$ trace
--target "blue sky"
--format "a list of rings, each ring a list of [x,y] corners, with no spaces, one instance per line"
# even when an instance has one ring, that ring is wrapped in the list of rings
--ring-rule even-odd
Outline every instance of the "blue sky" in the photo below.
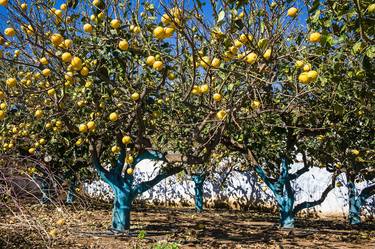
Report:
[[[299,0],[293,5],[300,9],[300,13],[298,17],[298,20],[300,24],[305,26],[307,15],[307,10],[303,8],[304,5],[303,0]],[[6,15],[6,10],[4,7],[0,7],[0,11],[1,19],[0,26],[1,28],[5,27],[6,23],[3,22]],[[204,13],[207,13],[207,16],[212,16],[212,11],[210,7],[210,4],[207,4],[204,8],[203,6]],[[58,8],[61,4],[66,2],[66,0],[56,0],[55,3],[56,1],[55,7]],[[160,7],[159,3],[158,5],[159,0],[154,0],[155,6],[156,8]],[[34,1],[30,0],[25,0],[25,2],[30,4],[30,3]],[[167,0],[163,0],[163,2],[168,4],[171,1]],[[205,2],[205,0],[201,0],[201,2]],[[8,1],[12,3],[12,0]],[[188,2],[190,1],[185,1]]]

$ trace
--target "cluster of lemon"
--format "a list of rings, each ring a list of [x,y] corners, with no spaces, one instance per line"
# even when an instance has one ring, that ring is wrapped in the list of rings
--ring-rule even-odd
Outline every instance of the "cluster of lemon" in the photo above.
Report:
[[[318,76],[318,72],[314,70],[312,70],[312,67],[310,63],[305,63],[304,61],[298,60],[295,64],[296,68],[301,69],[302,69],[303,72],[299,74],[298,79],[300,83],[304,84],[308,84],[316,80]]]
[[[0,140],[3,146],[3,150],[12,149],[16,143],[17,138],[26,138],[32,141],[35,141],[33,145],[28,151],[30,154],[34,154],[37,148],[46,144],[47,140],[44,138],[40,138],[38,139],[36,135],[32,133],[30,133],[31,124],[29,123],[25,123],[21,122],[23,123],[19,123],[16,125],[12,125],[8,124],[4,130],[2,132],[2,136],[0,136]]]
[[[165,27],[159,26],[155,27],[153,31],[153,33],[154,37],[161,40],[163,39],[172,37],[175,31],[176,27],[180,26],[182,22],[181,20],[182,16],[182,10],[176,7],[171,9],[170,8],[169,13],[162,14],[161,21]]]
[[[160,55],[156,55],[156,56],[151,55],[146,58],[146,64],[156,70],[159,71],[163,70],[164,66],[164,64],[160,57]]]

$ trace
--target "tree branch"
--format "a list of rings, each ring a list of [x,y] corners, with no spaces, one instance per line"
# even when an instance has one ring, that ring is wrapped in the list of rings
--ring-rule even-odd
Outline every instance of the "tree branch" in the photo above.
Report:
[[[295,180],[296,179],[303,174],[309,171],[310,165],[307,160],[306,155],[303,151],[302,155],[304,164],[303,168],[299,169],[298,171],[294,173],[289,175],[289,179],[291,180]]]
[[[371,185],[362,190],[359,196],[358,197],[363,199],[364,200],[368,199],[370,197],[375,194],[375,184],[374,184],[372,185]]]
[[[296,214],[300,211],[304,209],[313,207],[317,205],[319,205],[324,201],[331,190],[335,188],[335,183],[337,175],[335,173],[332,177],[332,181],[330,185],[328,185],[326,189],[323,192],[320,198],[319,199],[314,201],[308,202],[307,201],[299,204],[294,208],[293,213]]]
[[[100,161],[98,157],[97,151],[95,147],[94,143],[91,139],[90,142],[89,149],[91,156],[91,158],[93,165],[97,172],[100,178],[107,183],[109,183],[109,173],[100,163]]]
[[[267,186],[275,193],[276,189],[274,183],[272,183],[270,178],[268,177],[263,169],[260,165],[256,165],[255,170],[255,171],[262,179]]]
[[[134,190],[134,192],[135,196],[141,194],[154,186],[164,179],[170,176],[178,173],[184,169],[180,166],[178,167],[176,167],[170,168],[166,170],[158,175],[153,179],[149,181],[144,182],[137,184]]]

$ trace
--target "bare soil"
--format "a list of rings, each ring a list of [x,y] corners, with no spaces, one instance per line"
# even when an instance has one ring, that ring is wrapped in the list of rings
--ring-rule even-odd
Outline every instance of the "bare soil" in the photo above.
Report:
[[[13,213],[3,205],[0,211],[0,248],[142,248],[172,249],[181,248],[311,248],[375,248],[375,223],[367,223],[357,227],[348,226],[345,221],[334,219],[297,219],[296,228],[290,230],[280,229],[277,224],[278,218],[275,214],[263,212],[249,211],[207,210],[200,214],[196,214],[191,208],[135,207],[132,213],[132,226],[129,234],[114,234],[109,230],[111,217],[111,208],[109,204],[97,204],[83,210],[81,207],[67,207],[43,206],[39,205],[29,205]],[[65,224],[61,225],[55,223],[60,219],[64,219]],[[56,236],[48,234],[52,229],[56,229]]]

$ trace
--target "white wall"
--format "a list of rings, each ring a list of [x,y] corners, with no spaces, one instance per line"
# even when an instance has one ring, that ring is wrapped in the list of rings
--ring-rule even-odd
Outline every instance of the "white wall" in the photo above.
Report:
[[[221,182],[224,174],[222,172],[214,174],[213,180],[209,179],[205,182],[204,189],[204,199],[207,206],[211,207],[225,204],[234,209],[246,208],[248,206],[274,206],[274,201],[271,192],[264,183],[259,183],[254,173],[246,173],[232,172],[222,186]],[[142,194],[139,198],[148,202],[161,203],[165,203],[182,206],[187,205],[193,206],[194,190],[194,183],[185,176],[178,175],[167,178],[150,190]],[[318,199],[323,191],[331,180],[331,173],[323,169],[317,168],[313,168],[298,178],[292,185],[296,191],[296,204],[305,201],[310,201]],[[345,217],[348,212],[347,201],[347,190],[345,186],[346,181],[341,174],[338,181],[343,183],[343,187],[337,187],[329,193],[325,201],[320,205],[308,211],[315,211],[321,216],[338,216]],[[151,178],[157,174],[159,167],[150,161],[143,161],[137,165],[135,172],[135,177],[136,181],[153,179]],[[85,184],[85,191],[91,195],[107,199],[112,199],[112,194],[110,189],[103,181],[97,181],[91,184]],[[374,209],[375,198],[373,197],[368,200],[367,210]],[[295,164],[292,168],[292,172],[303,166],[300,164]]]

